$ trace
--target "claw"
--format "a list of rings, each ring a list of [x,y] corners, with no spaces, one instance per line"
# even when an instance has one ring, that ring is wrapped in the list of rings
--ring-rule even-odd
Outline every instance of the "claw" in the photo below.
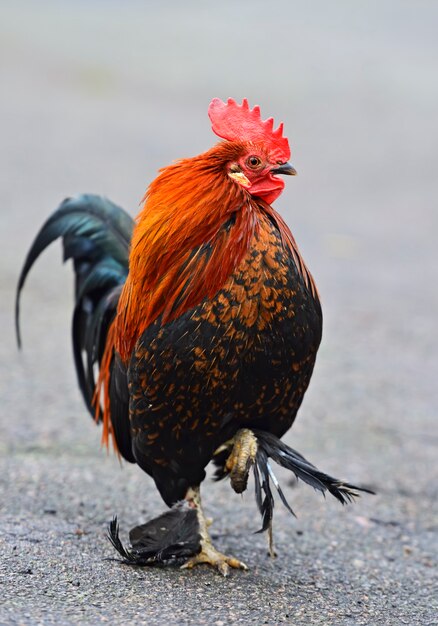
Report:
[[[248,429],[241,429],[235,435],[233,441],[233,448],[226,462],[225,466],[230,475],[230,479],[231,485],[236,493],[242,493],[246,489],[248,480],[249,472],[255,461],[258,447],[258,442],[253,432]]]

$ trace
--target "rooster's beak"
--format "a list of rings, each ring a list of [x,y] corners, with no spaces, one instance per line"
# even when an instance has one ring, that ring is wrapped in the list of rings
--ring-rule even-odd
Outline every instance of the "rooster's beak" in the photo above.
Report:
[[[292,167],[289,163],[285,163],[271,170],[271,173],[275,175],[280,174],[289,175],[293,175],[291,176],[297,175],[297,172],[293,166]]]

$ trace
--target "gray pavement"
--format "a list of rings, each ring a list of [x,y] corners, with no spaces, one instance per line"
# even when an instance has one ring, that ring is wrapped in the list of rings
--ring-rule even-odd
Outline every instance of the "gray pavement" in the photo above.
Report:
[[[51,2],[1,2],[0,7],[0,392],[0,624],[167,624],[422,625],[437,624],[437,430],[438,190],[437,175],[438,115],[438,4],[432,1],[302,2],[280,0],[269,7],[263,2]],[[128,528],[164,510],[152,481],[137,468],[120,464],[99,447],[100,433],[83,409],[75,381],[70,347],[71,269],[61,267],[59,245],[47,252],[29,278],[22,305],[24,352],[16,352],[12,319],[14,289],[22,260],[39,225],[66,195],[87,191],[105,194],[135,214],[147,184],[160,166],[208,148],[214,142],[206,112],[210,98],[231,96],[262,105],[262,113],[284,120],[299,177],[287,181],[287,189],[276,205],[289,222],[320,289],[325,315],[324,337],[314,377],[298,419],[286,440],[322,469],[379,491],[347,508],[318,496],[304,485],[284,487],[299,518],[294,520],[278,505],[274,522],[278,559],[267,559],[264,537],[252,534],[260,526],[252,493],[237,497],[227,485],[205,481],[204,492],[218,546],[245,560],[252,570],[223,579],[207,568],[193,571],[130,569],[117,562],[105,535],[107,522],[117,512],[125,539]]]

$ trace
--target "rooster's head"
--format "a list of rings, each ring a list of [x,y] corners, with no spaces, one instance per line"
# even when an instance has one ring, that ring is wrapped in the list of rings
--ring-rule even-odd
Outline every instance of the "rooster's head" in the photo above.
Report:
[[[278,178],[278,174],[295,175],[296,171],[288,162],[290,155],[290,150],[287,138],[283,136],[283,123],[274,131],[272,118],[262,121],[260,114],[260,109],[257,105],[251,110],[245,98],[240,106],[231,98],[225,103],[216,97],[210,104],[208,113],[212,123],[213,131],[222,138],[237,144],[236,158],[227,163],[227,173],[230,178],[247,190],[250,194],[258,197],[270,204],[279,196],[284,187],[284,181]]]

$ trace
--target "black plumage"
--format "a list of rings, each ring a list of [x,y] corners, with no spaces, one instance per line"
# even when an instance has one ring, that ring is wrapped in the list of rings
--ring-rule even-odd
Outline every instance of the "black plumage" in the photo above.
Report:
[[[201,552],[201,538],[197,514],[195,508],[190,508],[187,502],[183,501],[176,504],[168,511],[148,522],[140,526],[135,527],[130,531],[129,536],[131,547],[127,548],[123,545],[119,537],[119,528],[116,516],[110,524],[108,531],[108,537],[113,546],[122,557],[125,563],[131,565],[182,565],[189,557]]]
[[[254,429],[253,431],[258,443],[258,447],[253,468],[255,483],[256,500],[262,517],[262,531],[267,530],[272,522],[274,503],[274,499],[270,485],[272,481],[283,503],[290,512],[295,515],[286,498],[272,469],[269,459],[294,473],[296,477],[324,495],[327,491],[343,505],[353,501],[359,495],[358,491],[374,494],[374,492],[364,487],[359,487],[332,477],[319,470],[302,455],[287,445],[271,433]]]

